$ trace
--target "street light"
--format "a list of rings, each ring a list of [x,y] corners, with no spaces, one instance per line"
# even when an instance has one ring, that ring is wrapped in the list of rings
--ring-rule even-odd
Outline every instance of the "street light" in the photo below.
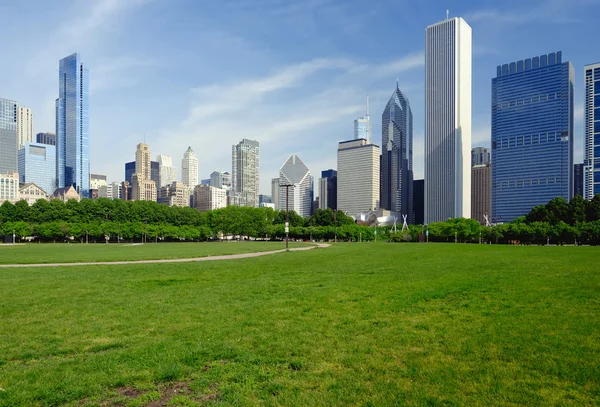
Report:
[[[15,242],[16,236],[16,232],[13,228],[13,244],[15,244],[16,240]]]
[[[278,186],[287,188],[286,189],[286,221],[285,225],[286,241],[286,250],[289,250],[289,187],[293,187],[295,185],[289,184],[281,184]]]

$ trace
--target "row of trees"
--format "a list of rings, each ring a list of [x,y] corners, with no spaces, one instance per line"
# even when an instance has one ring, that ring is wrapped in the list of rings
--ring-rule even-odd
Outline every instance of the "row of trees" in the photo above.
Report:
[[[230,236],[257,238],[281,238],[285,236],[286,212],[269,208],[229,207],[203,213],[191,208],[170,207],[147,201],[129,201],[102,199],[94,200],[84,199],[80,202],[73,200],[64,203],[58,200],[48,201],[40,200],[30,207],[23,201],[13,204],[6,202],[0,206],[0,235],[21,238],[28,237],[43,241],[77,240],[84,241],[104,241],[106,235],[111,241],[146,240],[176,241],[185,240],[204,240],[215,237]],[[374,238],[373,231],[366,227],[355,225],[353,219],[341,212],[328,210],[317,210],[313,216],[305,219],[293,211],[289,212],[290,237],[302,239],[315,239],[368,240]]]

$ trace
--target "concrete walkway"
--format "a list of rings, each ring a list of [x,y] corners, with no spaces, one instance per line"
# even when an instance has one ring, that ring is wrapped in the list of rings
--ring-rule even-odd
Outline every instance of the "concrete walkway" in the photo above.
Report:
[[[192,262],[209,261],[226,260],[250,258],[259,257],[279,253],[286,252],[286,248],[281,250],[225,255],[210,256],[194,258],[168,259],[145,260],[127,261],[91,262],[56,263],[22,264],[0,264],[0,268],[19,268],[42,267],[84,266],[89,265],[117,265],[144,264],[167,263],[177,263]],[[325,248],[330,246],[330,244],[318,243],[313,246],[289,249],[289,251],[304,251],[316,248]]]

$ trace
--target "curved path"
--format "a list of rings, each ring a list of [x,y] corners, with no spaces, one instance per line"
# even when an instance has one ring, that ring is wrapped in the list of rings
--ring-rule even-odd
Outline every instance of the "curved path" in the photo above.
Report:
[[[229,255],[223,255],[209,256],[194,258],[164,259],[147,260],[125,261],[93,262],[50,263],[26,264],[0,264],[0,268],[18,268],[41,267],[56,267],[71,266],[94,265],[117,265],[140,264],[167,263],[173,263],[194,262],[207,261],[226,260],[259,257],[279,253],[286,252],[286,249],[261,252],[245,253]],[[291,251],[304,251],[316,248],[323,248],[331,246],[329,244],[318,243],[313,246],[288,249]]]

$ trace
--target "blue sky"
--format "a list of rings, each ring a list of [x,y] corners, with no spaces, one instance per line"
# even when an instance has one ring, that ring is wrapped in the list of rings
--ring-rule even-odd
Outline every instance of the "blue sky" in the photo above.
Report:
[[[365,94],[370,93],[374,143],[381,144],[381,113],[398,80],[401,89],[411,102],[414,116],[414,177],[423,177],[424,27],[444,19],[447,7],[451,16],[462,16],[473,28],[473,146],[490,144],[490,88],[496,65],[559,50],[574,64],[576,75],[576,162],[582,161],[582,89],[583,65],[600,61],[600,49],[596,44],[600,0],[459,1],[401,0],[58,0],[3,0],[0,4],[2,51],[0,67],[0,97],[16,100],[34,111],[34,132],[54,131],[54,105],[58,84],[58,59],[79,51],[89,69],[91,78],[90,121],[92,172],[108,174],[109,180],[120,181],[124,176],[124,162],[133,160],[137,143],[147,140],[154,159],[157,153],[171,155],[177,168],[188,145],[198,154],[200,178],[207,178],[214,169],[231,171],[231,145],[246,137],[261,142],[261,193],[270,194],[270,179],[275,177],[290,153],[297,153],[317,178],[324,169],[336,167],[337,142],[352,138],[353,118],[364,113]]]

